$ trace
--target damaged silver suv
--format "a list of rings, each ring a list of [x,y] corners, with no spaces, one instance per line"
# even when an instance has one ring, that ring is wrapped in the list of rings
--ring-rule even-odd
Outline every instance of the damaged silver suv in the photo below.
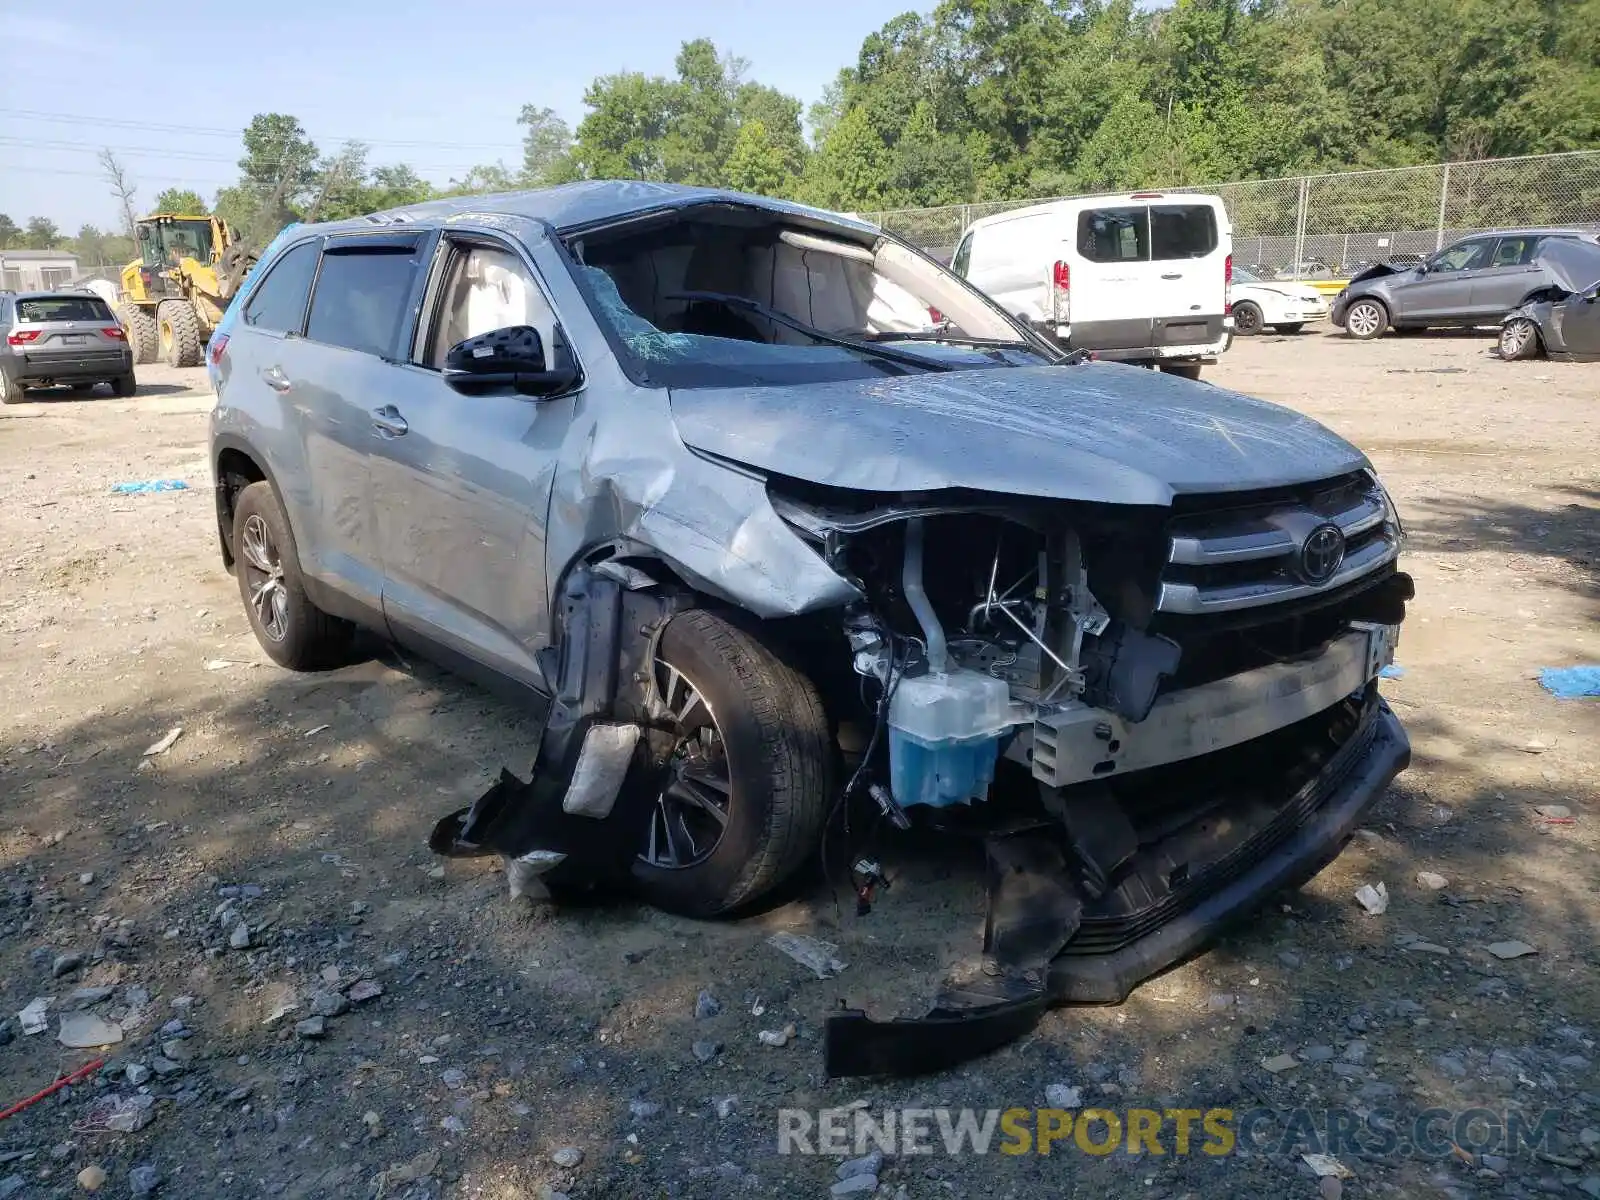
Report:
[[[928,1018],[880,1024],[843,1012],[828,1026],[828,1069],[838,1074],[922,1065],[1012,1036],[1052,1000],[1115,1000],[1277,889],[1304,880],[1332,858],[1410,755],[1404,733],[1376,692],[1413,588],[1397,567],[1403,532],[1391,502],[1361,452],[1305,416],[1205,384],[1061,353],[923,254],[873,226],[749,195],[639,183],[590,182],[539,192],[445,200],[280,235],[225,318],[208,354],[218,394],[211,432],[221,546],[261,645],[281,665],[308,669],[340,660],[355,626],[549,701],[531,783],[507,773],[477,804],[440,822],[432,843],[445,854],[498,853],[560,892],[623,883],[667,909],[711,916],[755,903],[815,861],[871,876],[869,839],[921,825],[986,848],[990,910],[982,975],[950,982]]]

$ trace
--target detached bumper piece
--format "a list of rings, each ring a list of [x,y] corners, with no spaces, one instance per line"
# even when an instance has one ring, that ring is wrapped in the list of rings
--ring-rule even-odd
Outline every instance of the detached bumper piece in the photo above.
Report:
[[[1193,954],[1277,892],[1303,883],[1338,855],[1368,810],[1409,762],[1409,743],[1398,721],[1369,686],[1364,694],[1249,745],[1147,773],[1143,781],[1123,780],[1121,790],[1046,789],[1043,801],[1052,821],[991,836],[987,841],[989,906],[982,980],[946,986],[925,1017],[878,1022],[853,1009],[831,1016],[825,1032],[825,1066],[828,1076],[909,1075],[938,1070],[997,1048],[1028,1032],[1054,1003],[1120,1003],[1137,984]],[[1276,795],[1263,791],[1262,779],[1277,780]]]
[[[679,606],[675,597],[660,594],[648,578],[603,564],[574,572],[561,597],[563,640],[542,665],[556,688],[529,783],[507,771],[472,805],[441,818],[428,839],[431,850],[448,858],[502,854],[514,897],[532,876],[568,890],[621,887],[629,878],[663,779],[674,735],[651,716],[640,684],[653,640]]]

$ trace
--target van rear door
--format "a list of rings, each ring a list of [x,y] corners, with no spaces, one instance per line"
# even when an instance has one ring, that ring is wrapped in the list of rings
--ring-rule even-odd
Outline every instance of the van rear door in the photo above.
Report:
[[[1125,350],[1211,344],[1222,339],[1227,300],[1227,260],[1231,254],[1231,235],[1220,201],[1212,197],[1134,197],[1084,207],[1077,213],[1070,283],[1072,345],[1097,350]]]

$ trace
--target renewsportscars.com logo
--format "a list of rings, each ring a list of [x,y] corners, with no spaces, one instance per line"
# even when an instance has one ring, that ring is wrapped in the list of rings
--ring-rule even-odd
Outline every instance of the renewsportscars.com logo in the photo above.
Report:
[[[1048,1155],[1055,1153],[1152,1155],[1314,1154],[1440,1158],[1453,1155],[1497,1152],[1506,1155],[1547,1149],[1561,1113],[1554,1109],[1533,1115],[1515,1111],[1429,1109],[1405,1118],[1392,1111],[1299,1108],[1290,1110],[1211,1108],[1007,1108],[904,1108],[875,1111],[860,1106],[827,1110],[779,1109],[777,1153],[859,1157],[877,1149],[887,1155]]]

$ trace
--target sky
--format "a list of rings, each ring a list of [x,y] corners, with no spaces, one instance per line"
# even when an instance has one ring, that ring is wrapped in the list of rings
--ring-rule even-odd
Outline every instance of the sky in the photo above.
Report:
[[[321,151],[333,150],[350,138],[370,143],[370,163],[409,162],[426,178],[441,183],[481,162],[520,162],[519,110],[524,103],[550,107],[575,126],[585,113],[581,95],[596,76],[627,69],[669,75],[681,42],[702,36],[750,62],[749,77],[812,103],[843,66],[854,64],[862,39],[899,13],[919,6],[916,0],[808,0],[802,7],[770,6],[760,0],[452,0],[449,4],[394,0],[273,0],[271,4],[181,8],[85,0],[50,6],[34,0],[0,0],[0,210],[22,226],[33,215],[48,216],[70,237],[86,222],[111,231],[121,223],[95,155],[107,145],[118,154],[139,189],[135,206],[148,207],[165,186],[191,187],[207,199],[236,179],[241,132],[255,113],[273,111],[297,115]]]

